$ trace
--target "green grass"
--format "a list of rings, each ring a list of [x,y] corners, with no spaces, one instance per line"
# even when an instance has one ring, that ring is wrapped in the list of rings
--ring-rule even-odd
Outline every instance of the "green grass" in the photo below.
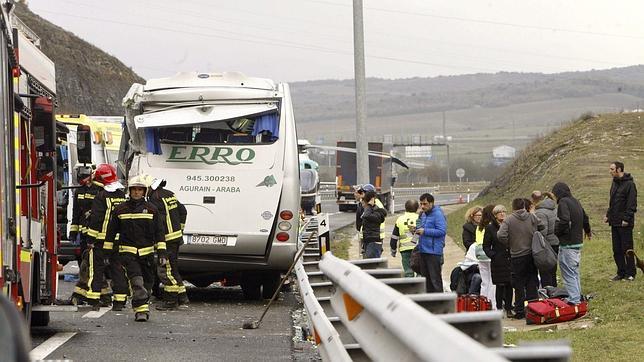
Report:
[[[611,162],[617,160],[624,162],[626,171],[633,175],[639,190],[644,190],[644,135],[642,123],[637,114],[606,114],[587,120],[580,120],[530,145],[509,168],[492,183],[489,193],[471,203],[481,205],[502,203],[509,209],[511,200],[516,197],[528,197],[534,189],[550,190],[556,181],[568,182],[574,196],[579,199],[590,217],[594,235],[593,239],[584,243],[581,265],[582,286],[584,294],[595,293],[595,298],[590,302],[588,319],[593,321],[592,328],[580,330],[568,330],[516,332],[505,334],[506,343],[515,343],[526,340],[569,339],[573,348],[573,361],[591,360],[632,361],[637,359],[644,339],[641,334],[644,329],[644,276],[640,271],[635,282],[610,282],[609,278],[615,274],[615,266],[612,257],[610,229],[602,221],[608,203],[611,180],[608,169]],[[636,252],[644,258],[644,232],[642,198],[640,193],[634,236]],[[448,218],[448,233],[460,244],[463,216],[467,208],[463,208]]]
[[[354,225],[350,225],[333,232],[333,236],[331,244],[331,251],[333,255],[341,259],[345,260],[349,260],[349,250],[351,243],[352,238],[355,233]]]

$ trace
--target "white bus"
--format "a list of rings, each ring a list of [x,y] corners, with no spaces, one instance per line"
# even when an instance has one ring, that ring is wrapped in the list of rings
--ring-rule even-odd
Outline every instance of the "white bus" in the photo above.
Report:
[[[184,232],[185,245],[180,248],[179,262],[181,275],[196,286],[207,286],[216,280],[228,285],[240,284],[247,299],[271,298],[279,282],[280,273],[286,271],[292,262],[297,249],[300,199],[298,153],[295,123],[288,85],[261,78],[252,78],[236,72],[218,73],[184,72],[168,78],[151,79],[144,85],[134,83],[125,98],[126,121],[120,158],[129,176],[144,173],[167,180],[167,186],[187,208],[188,216]]]

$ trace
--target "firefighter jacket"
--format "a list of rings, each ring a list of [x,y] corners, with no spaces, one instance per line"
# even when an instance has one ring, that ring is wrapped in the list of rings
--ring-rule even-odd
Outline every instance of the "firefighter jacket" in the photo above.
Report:
[[[164,232],[164,241],[168,243],[177,243],[182,244],[183,240],[183,231],[187,216],[187,211],[184,205],[179,202],[173,192],[163,188],[159,188],[156,190],[152,190],[148,196],[148,201],[154,205],[158,209],[163,220],[162,220]]]
[[[419,215],[414,212],[406,212],[397,219],[392,234],[390,242],[391,250],[397,250],[401,252],[414,249],[417,243],[417,238],[414,233],[410,230],[411,226],[415,228]]]
[[[87,243],[94,244],[96,247],[108,250],[113,250],[113,240],[106,241],[107,228],[112,214],[116,206],[126,201],[124,191],[120,189],[113,191],[109,191],[102,189],[95,196],[90,213],[90,217],[87,234],[89,238]]]
[[[105,242],[113,242],[118,249],[119,254],[128,253],[140,256],[144,256],[153,254],[156,248],[160,257],[166,257],[166,248],[163,221],[159,211],[153,204],[142,199],[138,200],[130,199],[116,207],[111,217],[108,227]]]
[[[78,233],[85,235],[87,234],[88,230],[89,217],[93,201],[97,193],[101,190],[103,185],[95,181],[88,185],[84,185],[76,190],[73,201],[72,220],[70,228],[70,240],[75,240]]]

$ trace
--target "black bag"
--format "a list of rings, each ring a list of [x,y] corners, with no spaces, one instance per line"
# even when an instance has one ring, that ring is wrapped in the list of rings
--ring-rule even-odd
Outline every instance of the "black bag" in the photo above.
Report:
[[[410,266],[412,270],[416,273],[424,276],[425,268],[424,269],[424,264],[422,260],[421,254],[419,250],[419,246],[417,245],[412,251],[410,257]]]
[[[464,272],[460,266],[456,266],[452,271],[450,275],[450,290],[457,293],[458,295],[467,294],[468,289],[467,286],[466,276]]]
[[[557,257],[552,248],[545,240],[543,236],[539,231],[535,231],[533,235],[532,244],[532,254],[534,263],[538,270],[543,271],[549,271],[554,269],[557,264]]]

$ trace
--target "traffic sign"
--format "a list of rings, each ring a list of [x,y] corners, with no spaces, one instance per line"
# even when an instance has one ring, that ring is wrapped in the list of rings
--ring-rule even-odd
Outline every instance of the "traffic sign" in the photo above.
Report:
[[[456,171],[456,176],[459,178],[461,178],[465,176],[465,170],[462,168],[458,168]]]

